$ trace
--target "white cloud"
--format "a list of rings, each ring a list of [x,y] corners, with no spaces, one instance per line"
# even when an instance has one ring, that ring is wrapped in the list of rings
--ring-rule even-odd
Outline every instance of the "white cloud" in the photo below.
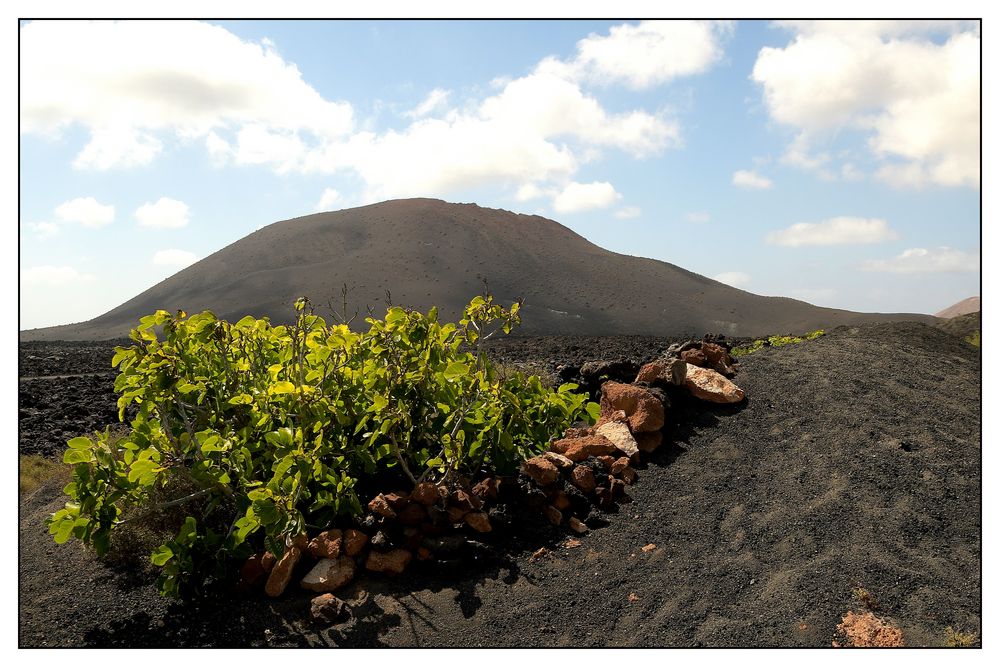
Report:
[[[139,207],[135,212],[135,216],[140,226],[152,228],[169,229],[185,227],[189,222],[190,214],[188,205],[181,201],[165,197],[161,197],[156,203],[148,202]]]
[[[63,221],[80,224],[89,228],[99,228],[110,224],[114,221],[115,209],[113,205],[103,205],[91,196],[84,198],[76,198],[59,205],[55,210],[56,215]]]
[[[414,119],[426,116],[439,109],[446,108],[450,92],[439,88],[434,88],[422,102],[413,109],[404,113],[403,115]]]
[[[609,207],[622,197],[616,192],[613,186],[607,182],[595,182],[586,184],[571,182],[553,199],[553,208],[557,213],[568,214]]]
[[[314,209],[321,212],[331,210],[334,204],[342,199],[340,193],[336,190],[332,188],[325,188],[323,191],[319,200]]]
[[[980,99],[980,38],[977,25],[958,22],[923,23],[915,22],[820,21],[785,24],[795,35],[786,47],[760,49],[751,78],[763,86],[765,103],[773,119],[797,129],[798,133],[785,161],[812,169],[809,147],[830,139],[846,128],[866,134],[868,150],[885,163],[875,176],[896,185],[977,186],[979,181]],[[929,33],[946,33],[947,39],[936,41],[927,38]]]
[[[614,217],[618,219],[632,219],[640,216],[642,212],[640,208],[636,206],[627,206],[615,212]]]
[[[169,133],[187,138],[206,136],[214,129],[238,130],[246,126],[261,126],[280,136],[302,132],[325,138],[341,137],[352,130],[352,108],[346,103],[328,101],[304,81],[296,65],[284,61],[269,42],[244,41],[221,27],[194,21],[73,21],[37,21],[20,26],[20,115],[22,132],[53,135],[74,124],[89,129],[92,138],[73,163],[80,168],[104,169],[148,164],[163,148],[161,140],[153,133]],[[258,142],[254,147],[257,159],[262,148]],[[279,154],[280,161],[288,160],[285,153]]]
[[[633,89],[645,89],[668,82],[679,77],[697,74],[705,71],[722,58],[721,38],[733,31],[729,22],[671,20],[667,21],[644,21],[636,25],[624,24],[612,27],[607,35],[592,34],[578,42],[575,57],[567,62],[552,57],[541,62],[537,71],[554,73],[561,77],[600,84],[622,83]]]
[[[739,170],[733,173],[732,180],[733,184],[743,188],[752,189],[770,189],[774,183],[768,178],[758,174],[754,171],[748,170]]]
[[[156,252],[153,256],[152,261],[154,265],[175,268],[182,268],[190,265],[197,261],[198,257],[193,253],[188,251],[176,249],[165,249]]]
[[[709,222],[711,218],[709,213],[701,211],[696,212],[690,212],[685,215],[685,219],[689,222],[696,223],[705,223]]]
[[[740,287],[749,283],[751,279],[749,275],[743,272],[733,271],[731,272],[723,272],[712,277],[713,280],[724,283],[733,287]]]
[[[978,252],[969,253],[947,247],[930,248],[915,248],[907,249],[894,258],[882,260],[868,260],[862,264],[862,268],[868,271],[898,273],[934,273],[957,272],[978,272],[980,267],[980,256]]]
[[[816,223],[796,223],[785,229],[769,232],[765,238],[768,244],[796,247],[803,246],[856,245],[877,243],[899,239],[899,235],[889,227],[887,222],[883,219],[842,216],[832,218]]]
[[[81,282],[89,282],[94,280],[94,276],[79,271],[73,267],[69,266],[40,265],[20,270],[20,281],[27,286],[63,287],[74,285]]]
[[[45,240],[50,238],[59,234],[60,231],[59,226],[53,223],[42,221],[44,222],[31,222],[27,223],[28,228],[34,231],[36,236],[40,240]]]
[[[537,185],[533,183],[525,183],[519,187],[514,196],[518,202],[525,202],[540,198],[546,195],[546,191],[541,188]]]

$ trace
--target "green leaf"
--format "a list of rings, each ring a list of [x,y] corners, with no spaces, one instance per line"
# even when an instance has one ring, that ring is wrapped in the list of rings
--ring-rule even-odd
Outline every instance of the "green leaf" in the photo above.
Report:
[[[600,417],[601,410],[599,404],[595,402],[588,402],[585,409],[590,418],[591,418],[592,422],[596,422]]]
[[[67,445],[71,448],[80,450],[85,449],[90,449],[94,444],[92,440],[86,437],[77,437],[68,441]]]
[[[147,486],[152,484],[161,468],[157,462],[149,459],[141,459],[134,462],[131,467],[128,477],[129,482],[137,483],[141,486]]]
[[[444,373],[445,378],[449,380],[453,380],[469,374],[469,365],[461,362],[451,362],[445,370]]]
[[[273,394],[279,394],[277,395],[292,393],[295,391],[295,385],[287,381],[278,381],[269,387],[269,392]]]
[[[162,567],[173,558],[174,554],[168,545],[161,545],[154,550],[151,555],[151,561],[154,565]]]
[[[71,465],[90,462],[93,458],[92,452],[78,449],[67,449],[63,457],[63,462]]]

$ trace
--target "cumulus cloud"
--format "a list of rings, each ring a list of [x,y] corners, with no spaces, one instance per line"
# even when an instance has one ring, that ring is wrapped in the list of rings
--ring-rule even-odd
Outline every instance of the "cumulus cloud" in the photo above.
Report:
[[[347,103],[326,100],[306,82],[295,65],[285,61],[268,42],[244,41],[221,27],[194,21],[43,21],[29,23],[20,27],[20,116],[22,132],[54,135],[75,124],[90,131],[90,140],[73,163],[80,168],[106,169],[147,164],[164,148],[160,136],[207,137],[212,130],[238,130],[246,126],[259,126],[281,137],[303,133],[324,137],[339,137],[353,130],[352,109]],[[242,136],[250,145],[243,152],[260,159],[261,133]]]
[[[525,183],[518,188],[514,196],[518,202],[525,202],[540,198],[546,195],[546,191],[541,188],[537,185],[533,183]]]
[[[567,61],[549,57],[538,65],[538,72],[550,72],[566,78],[605,85],[619,83],[634,89],[644,89],[663,84],[677,78],[704,72],[721,59],[723,54],[722,39],[732,32],[733,26],[730,22],[710,21],[644,21],[636,25],[624,24],[612,27],[607,35],[592,34],[578,42],[575,56]]]
[[[113,205],[101,205],[93,196],[83,198],[76,198],[59,205],[55,210],[56,215],[63,221],[80,224],[89,228],[99,228],[110,224],[114,221],[115,209]]]
[[[812,146],[826,142],[846,128],[866,134],[868,150],[884,163],[875,176],[896,185],[977,186],[979,181],[980,101],[980,37],[977,24],[952,21],[940,22],[815,21],[784,24],[793,34],[792,41],[783,47],[760,49],[751,78],[762,86],[767,109],[774,119],[798,130],[784,161],[811,169],[828,160],[830,156],[809,154]],[[930,34],[945,34],[946,39],[929,40]]]
[[[785,229],[769,232],[765,238],[768,244],[796,247],[801,246],[820,246],[872,244],[899,239],[898,233],[891,229],[886,221],[882,219],[841,216],[832,218],[816,223],[796,223]]]
[[[912,248],[905,250],[899,255],[890,259],[876,260],[868,260],[862,264],[862,268],[867,271],[895,273],[925,273],[978,272],[980,268],[980,256],[978,252],[971,253],[943,246],[929,249],[921,248]]]
[[[26,268],[20,270],[20,278],[22,283],[27,286],[61,287],[73,285],[82,282],[89,282],[94,280],[94,276],[79,271],[71,266],[40,265]]]
[[[638,217],[641,215],[641,209],[636,206],[629,206],[622,208],[615,212],[614,217],[618,219],[630,219]]]
[[[190,265],[197,261],[198,257],[193,253],[188,251],[177,249],[165,249],[156,252],[153,256],[152,261],[154,265],[175,268],[182,268]]]
[[[181,201],[165,197],[161,197],[156,203],[148,202],[139,207],[135,212],[135,216],[140,226],[152,228],[169,229],[185,227],[189,222],[190,214],[188,205]]]
[[[774,183],[768,178],[758,174],[754,171],[748,170],[738,170],[732,174],[732,183],[740,187],[748,189],[770,189]]]
[[[319,200],[315,207],[315,211],[327,211],[331,210],[335,203],[342,199],[341,194],[336,190],[332,188],[325,188],[323,191]]]
[[[594,182],[587,184],[571,182],[553,199],[553,209],[558,213],[568,214],[609,207],[622,197],[616,192],[613,186],[607,182]]]
[[[735,271],[724,272],[711,277],[715,280],[734,287],[740,287],[749,283],[751,279],[749,275],[743,272]]]

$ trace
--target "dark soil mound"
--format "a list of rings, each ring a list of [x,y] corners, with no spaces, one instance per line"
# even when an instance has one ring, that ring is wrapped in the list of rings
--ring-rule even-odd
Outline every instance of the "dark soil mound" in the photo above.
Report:
[[[606,516],[608,525],[583,537],[578,548],[560,546],[570,536],[547,525],[534,527],[506,550],[447,571],[417,569],[396,581],[363,577],[341,595],[355,602],[352,620],[325,630],[307,623],[310,596],[295,592],[275,601],[254,597],[182,605],[162,600],[145,576],[100,565],[77,544],[54,545],[41,522],[63,503],[56,489],[44,488],[20,504],[20,645],[177,646],[314,645],[363,646],[621,646],[829,646],[844,613],[859,606],[851,590],[862,586],[876,602],[879,614],[899,625],[909,646],[942,644],[947,626],[981,633],[981,370],[978,349],[926,324],[901,323],[837,328],[817,340],[760,351],[742,359],[737,382],[747,391],[748,402],[738,407],[713,407],[692,402],[674,407],[686,417],[629,492],[635,501]],[[543,358],[540,363],[608,358],[606,348],[579,348]],[[531,550],[546,544],[552,554],[532,561]]]
[[[975,332],[981,331],[981,312],[975,312],[957,316],[942,321],[936,325],[940,329],[960,338],[965,338]]]
[[[341,310],[341,287],[351,287],[350,309],[372,306],[381,314],[387,289],[395,303],[426,311],[435,304],[446,321],[457,321],[470,298],[482,292],[484,278],[501,302],[525,298],[523,334],[631,334],[686,335],[718,330],[728,335],[763,335],[786,331],[801,332],[843,324],[896,320],[935,321],[930,315],[864,314],[818,307],[788,298],[755,296],[665,262],[623,255],[604,250],[553,220],[499,210],[427,199],[408,199],[286,220],[265,227],[198,262],[107,313],[86,323],[20,332],[21,340],[96,340],[127,335],[139,318],[159,310],[211,311],[233,322],[248,314],[288,323],[296,297],[308,296],[324,315],[328,301]]]

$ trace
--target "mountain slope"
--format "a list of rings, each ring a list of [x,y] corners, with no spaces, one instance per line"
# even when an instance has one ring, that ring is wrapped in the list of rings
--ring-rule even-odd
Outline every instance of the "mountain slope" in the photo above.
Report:
[[[935,314],[936,317],[943,318],[951,318],[981,311],[981,304],[979,296],[974,296],[965,299],[954,304]]]
[[[806,330],[868,321],[910,319],[931,322],[935,319],[925,315],[865,314],[817,307],[793,299],[753,295],[661,261],[621,255],[600,248],[560,224],[541,217],[427,199],[409,199],[308,216],[271,224],[194,264],[107,313],[85,323],[21,332],[20,340],[99,339],[125,335],[141,316],[160,309],[194,312],[209,309],[225,319],[238,319],[244,315],[269,316],[275,323],[288,321],[294,299],[305,294],[325,315],[328,301],[339,307],[341,285],[349,285],[351,310],[372,304],[381,315],[387,289],[394,303],[424,310],[436,304],[444,318],[456,318],[467,301],[482,290],[482,277],[501,301],[524,297],[522,334],[700,334],[711,331],[743,336]]]

